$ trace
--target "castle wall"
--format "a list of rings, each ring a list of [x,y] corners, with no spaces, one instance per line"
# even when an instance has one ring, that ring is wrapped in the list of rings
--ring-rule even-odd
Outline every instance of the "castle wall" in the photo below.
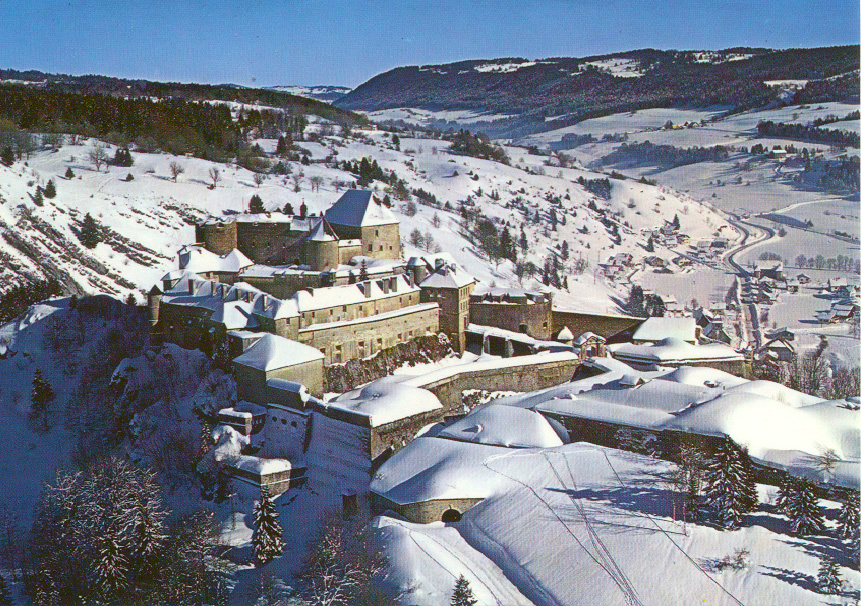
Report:
[[[298,340],[302,343],[315,347],[324,353],[326,365],[344,362],[351,359],[368,357],[380,351],[429,332],[434,333],[439,331],[438,311],[436,307],[423,307],[412,310],[405,308],[401,314],[383,319],[377,319],[373,316],[350,323],[333,322],[308,326],[299,330]]]
[[[420,303],[420,293],[416,291],[405,291],[400,293],[394,293],[390,296],[379,299],[368,298],[359,302],[346,305],[336,305],[319,309],[301,312],[301,330],[316,324],[349,321],[395,311]]]
[[[323,360],[314,360],[277,369],[266,371],[234,362],[234,375],[237,385],[237,399],[244,400],[263,405],[267,404],[268,396],[267,380],[275,378],[302,383],[313,396],[322,396],[323,390]]]
[[[481,325],[495,327],[515,332],[524,332],[535,339],[548,340],[552,338],[553,325],[552,320],[552,302],[548,300],[542,303],[538,302],[520,303],[496,302],[469,302],[469,314],[470,322]]]
[[[483,500],[479,498],[469,498],[434,500],[401,505],[372,492],[370,493],[371,515],[380,515],[389,510],[394,511],[414,523],[426,524],[432,522],[441,521],[443,514],[451,508],[461,514],[474,506]]]
[[[304,251],[302,240],[307,235],[307,231],[292,231],[290,221],[279,222],[273,221],[237,221],[237,248],[244,254],[256,263],[271,265],[283,265],[303,261]]]
[[[442,410],[435,410],[404,418],[372,429],[370,439],[370,458],[376,462],[378,457],[385,453],[386,458],[399,450],[414,439],[419,430],[426,426],[443,420]]]
[[[511,391],[520,392],[533,391],[557,385],[570,380],[579,364],[579,359],[556,360],[545,362],[537,361],[533,359],[518,365],[507,365],[497,368],[474,370],[465,370],[425,384],[417,385],[434,393],[443,405],[447,414],[455,414],[462,413],[462,392],[467,389],[475,389],[491,391]]]
[[[585,332],[592,332],[607,339],[630,328],[640,325],[646,319],[619,315],[590,313],[552,309],[552,335],[558,334],[563,328],[568,327],[575,339]]]
[[[338,250],[340,264],[347,265],[353,257],[358,256],[363,254],[361,242],[354,245],[339,245]],[[396,256],[391,258],[397,258]]]
[[[362,227],[340,225],[329,222],[340,239],[344,240],[353,239],[361,240],[361,255],[383,259],[395,259],[400,257],[400,240],[399,225],[396,224]]]
[[[297,273],[293,274],[284,274],[261,277],[262,276],[254,276],[242,275],[241,280],[279,299],[285,300],[291,297],[300,290],[307,288],[315,288],[320,286],[320,278],[319,274],[313,273]]]

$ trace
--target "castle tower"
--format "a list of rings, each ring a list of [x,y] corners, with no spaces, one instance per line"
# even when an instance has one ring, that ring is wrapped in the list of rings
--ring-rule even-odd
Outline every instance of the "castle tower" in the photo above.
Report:
[[[163,297],[163,291],[155,284],[148,293],[147,300],[148,313],[150,321],[150,342],[151,346],[157,346],[161,345],[163,339],[159,315],[161,302]]]
[[[396,259],[400,257],[400,245],[399,222],[396,216],[376,199],[371,191],[350,189],[346,191],[325,213],[325,217],[339,238],[361,240],[361,255],[370,257],[384,259]]]
[[[450,263],[441,265],[420,283],[422,302],[435,302],[439,304],[439,322],[440,330],[448,335],[453,345],[461,353],[465,347],[465,330],[469,322],[469,298],[475,286],[476,279],[454,264]]]
[[[336,234],[324,217],[317,224],[305,240],[306,260],[312,271],[324,271],[336,268],[339,263],[339,243]]]
[[[203,245],[206,249],[217,254],[222,255],[229,253],[232,250],[238,248],[237,222],[234,220],[228,222],[216,221],[196,226],[196,239],[198,243]]]

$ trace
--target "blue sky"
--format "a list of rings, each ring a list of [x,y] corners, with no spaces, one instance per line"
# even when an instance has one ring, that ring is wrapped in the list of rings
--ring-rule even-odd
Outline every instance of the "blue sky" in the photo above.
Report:
[[[665,49],[717,49],[743,45],[779,48],[855,44],[859,42],[859,0],[664,0],[659,2],[628,0],[241,0],[231,1],[215,0],[0,0],[0,68],[29,69],[72,74],[99,74],[133,78],[265,86],[281,84],[338,84],[354,86],[381,72],[402,65],[442,63],[471,58],[585,56],[647,47]]]

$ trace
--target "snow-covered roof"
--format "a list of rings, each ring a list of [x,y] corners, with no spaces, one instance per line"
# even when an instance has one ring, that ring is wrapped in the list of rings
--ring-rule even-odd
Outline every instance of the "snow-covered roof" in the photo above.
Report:
[[[696,322],[693,318],[663,317],[653,317],[645,320],[635,331],[631,338],[636,341],[646,341],[655,342],[660,341],[668,337],[672,337],[693,343],[696,339]]]
[[[591,339],[597,339],[603,342],[607,341],[605,338],[595,334],[594,332],[586,331],[580,335],[577,339],[573,341],[573,345],[577,347],[581,346]],[[568,336],[572,334],[569,329]],[[566,328],[562,330],[567,330],[567,326]],[[561,331],[560,334],[561,337]]]
[[[265,293],[250,284],[239,282],[231,285],[210,281],[196,279],[195,275],[181,270],[175,270],[181,272],[181,277],[172,289],[167,292],[163,298],[163,303],[204,308],[212,312],[211,318],[216,321],[225,323],[227,330],[251,328],[257,327],[258,323],[253,315],[259,315],[275,319],[297,317],[299,313],[295,303],[291,300],[283,301]],[[193,284],[192,293],[189,293],[189,283]]]
[[[489,403],[473,409],[466,417],[447,427],[438,434],[439,437],[468,442],[509,447],[551,447],[560,446],[564,443],[545,417],[533,411],[525,409]]]
[[[398,383],[382,380],[370,384],[363,388],[345,393],[326,403],[325,408],[345,411],[367,417],[371,427],[381,426],[407,417],[443,409],[442,405],[436,396],[430,391]]]
[[[611,345],[609,348],[613,356],[624,361],[639,362],[649,362],[657,364],[676,364],[686,362],[701,362],[707,360],[741,360],[744,356],[728,346],[718,343],[713,343],[702,345],[695,345],[675,337],[667,337],[655,343],[642,345],[627,343]]]
[[[453,264],[445,264],[438,268],[424,279],[420,284],[421,287],[441,288],[459,288],[467,286],[476,282],[475,278],[462,269]]]
[[[557,341],[565,342],[569,342],[573,340],[573,334],[571,330],[565,325],[559,332],[556,336]],[[580,336],[582,337],[578,337],[578,342],[582,342],[583,335]],[[590,333],[583,333],[586,334],[592,334]]]
[[[234,359],[234,363],[262,370],[268,371],[322,359],[324,358],[324,354],[315,348],[267,332],[262,338],[248,348],[244,353]]]
[[[330,223],[338,225],[361,227],[395,224],[399,222],[396,216],[376,199],[371,191],[350,189],[345,192],[325,213],[325,217]]]
[[[322,218],[312,230],[307,238],[310,241],[334,241],[338,239],[333,230],[326,219]]]
[[[299,312],[303,312],[332,307],[339,305],[347,305],[397,296],[419,291],[419,287],[409,283],[403,275],[381,278],[359,283],[337,286],[300,290],[291,298]],[[389,285],[388,292],[385,292],[385,282]],[[366,296],[366,288],[371,290]],[[391,285],[397,287],[392,289]]]

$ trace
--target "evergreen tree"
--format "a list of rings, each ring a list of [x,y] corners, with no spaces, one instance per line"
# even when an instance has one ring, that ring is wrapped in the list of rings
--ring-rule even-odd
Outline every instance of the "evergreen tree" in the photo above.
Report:
[[[702,516],[702,510],[699,496],[700,488],[700,481],[697,473],[692,470],[688,475],[684,505],[684,509],[687,520],[695,522],[700,520]]]
[[[822,593],[829,594],[838,594],[842,592],[843,587],[843,583],[840,577],[840,571],[837,562],[826,555],[821,561],[817,579],[819,589]]]
[[[461,575],[456,582],[453,594],[450,602],[450,606],[473,606],[478,603],[469,584],[469,583],[465,577]]]
[[[266,487],[262,487],[259,501],[255,507],[254,514],[254,525],[252,540],[254,560],[257,565],[262,565],[267,563],[277,556],[281,555],[284,546],[282,535],[283,531],[279,520],[279,516],[269,491]]]
[[[645,248],[646,252],[650,252],[650,253],[655,251],[653,238],[650,236],[645,246]]]
[[[521,249],[521,253],[525,255],[528,250],[528,243],[527,238],[522,225],[521,226],[521,231],[519,239],[519,245]]]
[[[10,146],[5,146],[0,154],[0,162],[7,166],[11,166],[15,160],[14,154]]]
[[[813,484],[805,478],[795,482],[787,504],[786,511],[790,521],[792,532],[802,536],[816,533],[822,530],[824,525],[822,512],[819,508],[818,500],[815,494]]]
[[[784,514],[788,514],[788,508],[793,490],[794,484],[794,478],[786,474],[782,479],[779,488],[775,504],[778,510]]]
[[[125,303],[130,306],[136,307],[137,305],[137,300],[133,291],[130,291],[126,299]]]
[[[75,177],[74,173],[71,168],[72,167],[67,167],[67,169],[64,175],[66,179],[71,179]]]
[[[46,432],[49,428],[48,420],[50,403],[54,400],[55,395],[49,383],[43,376],[41,370],[37,368],[32,381],[31,402],[31,409],[29,415],[29,419],[33,422],[41,421],[42,429]]]
[[[644,306],[645,300],[643,290],[641,286],[635,284],[631,288],[626,305],[628,312],[634,316],[641,317],[645,316],[645,310]]]
[[[838,528],[839,536],[845,540],[851,540],[857,544],[859,537],[859,509],[858,492],[852,491],[842,502],[842,504],[838,520]]]
[[[44,196],[52,200],[56,195],[56,187],[53,179],[49,179],[44,189]]]
[[[114,165],[124,167],[131,167],[134,162],[130,152],[128,148],[124,147],[121,147],[116,150],[115,155],[113,162]]]
[[[563,240],[561,250],[561,256],[563,260],[567,260],[569,257],[569,247],[568,242],[567,240]]]
[[[294,208],[293,208],[292,204],[288,202],[284,206],[282,211],[285,215],[289,215],[291,216],[295,214]]]
[[[678,231],[680,228],[680,221],[678,215],[679,214],[675,214],[672,224],[675,230]]]
[[[507,225],[501,233],[499,242],[500,254],[502,257],[516,262],[516,252],[513,240]]]
[[[717,509],[720,521],[728,529],[738,528],[741,524],[743,514],[754,510],[757,503],[756,487],[752,475],[752,466],[746,451],[740,448],[727,436],[718,447],[713,457],[706,466],[704,478],[707,486],[706,493],[708,502]]]
[[[87,213],[81,225],[78,237],[82,245],[89,249],[93,249],[101,240],[98,225],[89,213]]]
[[[367,268],[367,263],[364,258],[361,262],[359,276],[359,281],[365,281],[369,279]]]
[[[255,193],[251,198],[249,205],[249,212],[253,214],[258,214],[265,213],[265,208],[263,204],[262,200],[260,196]]]

